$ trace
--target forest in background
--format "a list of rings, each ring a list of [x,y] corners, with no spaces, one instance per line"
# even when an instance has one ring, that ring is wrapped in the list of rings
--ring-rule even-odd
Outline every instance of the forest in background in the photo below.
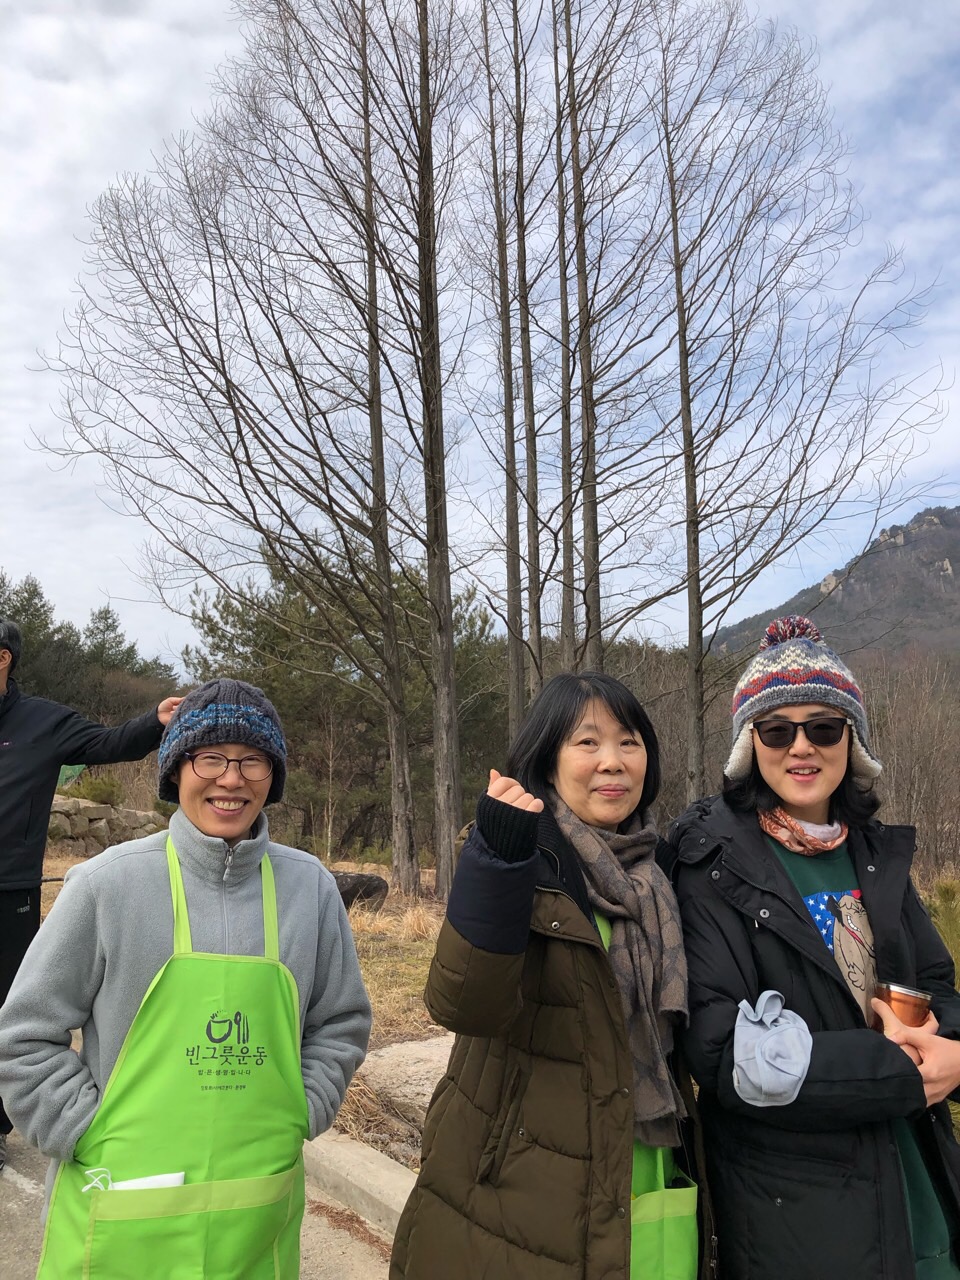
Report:
[[[301,617],[298,625],[316,627],[315,646],[304,650],[292,642],[281,611],[310,612],[306,603],[277,588],[270,602],[278,623],[271,625],[266,608],[249,615],[227,597],[198,598],[194,618],[201,641],[183,654],[189,685],[216,675],[233,675],[261,686],[276,704],[286,730],[291,760],[286,798],[271,819],[276,836],[325,858],[391,862],[391,797],[388,738],[380,701],[364,673],[347,662],[323,628],[328,616]],[[885,765],[881,786],[884,820],[918,826],[918,872],[925,881],[960,872],[960,772],[953,765],[952,739],[960,712],[960,660],[956,638],[938,652],[910,642],[910,630],[929,631],[925,618],[938,616],[938,600],[928,593],[925,608],[875,645],[845,652],[865,691],[875,747]],[[0,570],[0,614],[22,621],[25,653],[18,676],[24,690],[65,702],[93,717],[115,722],[149,708],[179,686],[174,670],[156,659],[144,659],[124,636],[116,613],[107,606],[94,611],[84,631],[55,620],[54,608],[33,578],[13,583]],[[491,767],[502,767],[509,739],[506,640],[473,594],[454,599],[458,718],[464,798],[457,821],[468,821]],[[606,669],[633,689],[651,714],[661,744],[664,784],[657,810],[662,828],[685,807],[685,655],[682,650],[623,638],[608,649]],[[410,709],[412,781],[418,863],[435,865],[432,795],[434,747],[428,637],[412,630],[404,647],[404,695]],[[709,659],[706,723],[708,790],[718,790],[730,736],[729,701],[734,680],[763,633],[759,624],[749,645],[732,658]],[[548,675],[561,668],[559,644],[547,636]],[[895,588],[884,596],[878,579],[872,586],[889,606],[896,603]],[[906,582],[913,577],[898,560],[898,576]],[[149,794],[137,798],[149,808]]]

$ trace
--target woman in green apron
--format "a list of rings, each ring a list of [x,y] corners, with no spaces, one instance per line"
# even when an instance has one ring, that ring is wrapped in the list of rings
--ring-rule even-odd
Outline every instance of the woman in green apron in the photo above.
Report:
[[[287,748],[276,711],[260,690],[238,681],[218,679],[189,694],[166,729],[159,753],[160,797],[180,802],[166,833],[115,847],[69,873],[59,899],[28,954],[0,1016],[0,1081],[17,1127],[55,1161],[38,1278],[46,1280],[296,1280],[299,1274],[299,1234],[304,1205],[302,1143],[330,1125],[368,1042],[371,1015],[344,909],[332,877],[308,854],[271,843],[263,807],[283,796]],[[83,1029],[81,1054],[71,1051],[71,1027]]]
[[[459,1033],[446,1076],[439,1084],[426,1119],[421,1174],[398,1226],[390,1280],[661,1280],[695,1280],[698,1270],[697,1189],[681,1170],[678,1153],[685,1110],[669,1062],[675,1029],[686,1020],[686,976],[677,903],[653,857],[658,839],[650,811],[661,781],[657,738],[643,707],[623,684],[603,674],[558,675],[545,686],[520,729],[502,775],[494,770],[460,857],[427,987],[426,1002],[436,1021]]]

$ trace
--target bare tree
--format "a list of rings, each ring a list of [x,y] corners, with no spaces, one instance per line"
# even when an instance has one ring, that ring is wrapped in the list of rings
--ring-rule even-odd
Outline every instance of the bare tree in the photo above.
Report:
[[[410,890],[418,884],[407,746],[391,579],[412,553],[425,555],[429,585],[424,609],[434,635],[438,888],[448,887],[459,809],[452,653],[452,609],[446,547],[443,437],[435,275],[436,194],[432,172],[428,39],[420,24],[405,31],[382,4],[374,24],[366,7],[264,1],[248,5],[252,33],[245,58],[223,76],[218,107],[198,139],[171,147],[154,181],[128,177],[104,195],[95,209],[92,256],[98,283],[87,287],[59,363],[68,379],[66,450],[98,454],[120,495],[146,518],[172,551],[171,572],[208,575],[222,591],[241,591],[243,574],[263,553],[333,621],[335,641],[382,693],[389,722],[393,765],[395,878]],[[425,504],[410,504],[414,465],[420,466]],[[406,191],[418,215],[405,221],[397,196]],[[385,314],[380,279],[386,280],[391,305]]]
[[[512,165],[514,196],[499,223],[506,250],[511,322],[517,348],[510,361],[524,417],[522,466],[527,523],[526,554],[527,634],[530,692],[538,690],[544,667],[543,629],[554,606],[564,667],[602,664],[602,630],[614,638],[637,607],[633,591],[626,610],[616,603],[625,573],[635,568],[640,531],[652,526],[657,478],[663,467],[660,451],[649,449],[649,434],[661,430],[656,420],[635,413],[636,391],[643,387],[643,361],[657,358],[651,342],[661,319],[645,303],[644,278],[654,251],[649,235],[655,224],[637,179],[643,176],[645,138],[638,128],[646,108],[636,84],[638,4],[557,3],[552,11],[507,0],[502,6],[487,5],[497,22],[490,23],[484,53],[507,164]],[[651,600],[665,589],[651,556],[644,572]],[[601,601],[601,566],[608,584]]]
[[[687,784],[691,799],[704,792],[704,658],[716,629],[755,577],[834,517],[862,508],[877,517],[903,499],[901,469],[933,407],[908,380],[880,373],[899,335],[918,321],[923,299],[899,286],[899,262],[893,253],[864,271],[860,283],[847,288],[844,273],[859,236],[860,217],[853,192],[843,183],[844,144],[833,128],[812,51],[795,32],[782,32],[750,16],[738,0],[663,0],[647,10],[649,52],[643,78],[657,148],[647,176],[664,216],[660,272],[649,276],[673,328],[670,352],[649,375],[650,405],[663,423],[664,462],[677,479],[678,517],[685,531],[684,579],[687,598]]]
[[[522,563],[519,522],[519,486],[516,450],[516,427],[511,275],[509,258],[510,246],[506,195],[508,158],[505,152],[505,133],[499,99],[500,87],[490,33],[490,3],[486,0],[481,4],[482,58],[486,83],[486,125],[489,147],[489,187],[492,200],[496,254],[495,279],[495,308],[499,316],[499,354],[502,392],[505,543],[508,718],[508,731],[511,742],[518,731],[525,704],[524,681],[524,634],[522,604]]]

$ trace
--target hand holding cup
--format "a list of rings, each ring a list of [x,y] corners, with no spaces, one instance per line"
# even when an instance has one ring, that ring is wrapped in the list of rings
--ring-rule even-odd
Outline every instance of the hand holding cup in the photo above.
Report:
[[[884,1036],[900,1046],[915,1065],[920,1067],[922,1059],[918,1047],[908,1041],[909,1035],[919,1029],[907,1027],[885,1001],[875,997],[870,1002],[875,1015],[874,1028],[881,1031]]]

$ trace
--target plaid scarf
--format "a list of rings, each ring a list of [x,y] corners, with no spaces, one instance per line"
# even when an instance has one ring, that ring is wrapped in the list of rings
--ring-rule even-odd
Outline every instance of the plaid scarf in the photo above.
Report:
[[[658,837],[649,813],[635,814],[624,831],[611,832],[584,824],[551,788],[548,801],[562,833],[578,855],[591,907],[609,920],[612,934],[608,954],[622,1000],[629,1047],[633,1061],[634,1137],[648,1147],[679,1145],[678,1121],[687,1114],[668,1064],[675,1024],[687,1020],[687,973],[678,905],[668,879],[653,859]]]

